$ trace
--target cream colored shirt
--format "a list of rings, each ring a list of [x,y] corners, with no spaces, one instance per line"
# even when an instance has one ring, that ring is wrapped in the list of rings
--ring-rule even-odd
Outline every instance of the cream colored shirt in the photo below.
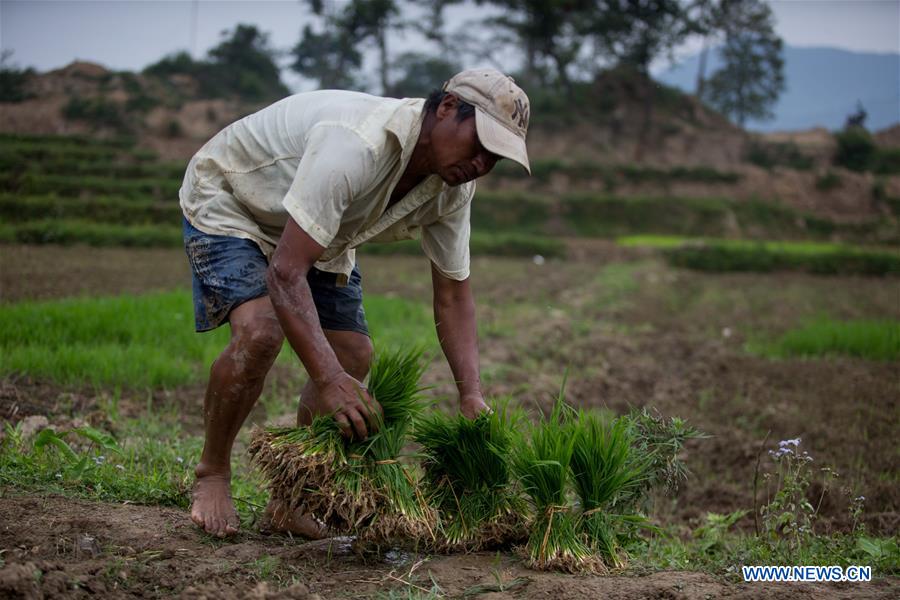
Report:
[[[424,253],[446,277],[462,281],[469,276],[470,205],[475,189],[474,182],[450,188],[436,175],[429,176],[388,209],[390,195],[408,163],[422,126],[424,99],[388,99],[355,92],[325,90],[292,95],[228,126],[204,145],[190,161],[179,193],[182,210],[192,225],[206,233],[251,239],[271,258],[289,216],[325,250],[315,267],[344,275],[338,279],[343,285],[355,264],[355,248],[368,241],[387,242],[420,237]]]

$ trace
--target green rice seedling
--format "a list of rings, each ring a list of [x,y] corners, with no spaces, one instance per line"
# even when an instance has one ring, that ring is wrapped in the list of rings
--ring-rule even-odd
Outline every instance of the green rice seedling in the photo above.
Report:
[[[591,549],[602,557],[609,566],[619,568],[625,566],[625,556],[617,533],[621,528],[644,522],[640,514],[626,514],[635,503],[627,502],[625,507],[619,500],[630,499],[632,494],[638,490],[647,476],[648,462],[634,456],[634,439],[629,420],[622,417],[611,420],[602,419],[599,414],[580,411],[571,428],[574,445],[571,462],[573,481],[582,506],[581,526]]]
[[[799,327],[788,331],[774,342],[763,341],[749,343],[749,350],[774,358],[781,358],[797,356],[809,357],[846,355],[872,360],[892,361],[900,358],[900,321],[885,320],[860,320],[838,321],[823,317],[809,322]]]
[[[373,364],[368,385],[371,393],[383,408],[379,431],[365,440],[345,441],[338,426],[330,415],[316,417],[308,427],[261,429],[254,433],[249,452],[269,479],[272,497],[285,503],[291,511],[299,510],[319,518],[332,532],[353,533],[364,543],[378,543],[406,538],[419,539],[431,534],[433,517],[419,492],[414,472],[399,461],[412,425],[424,406],[419,382],[425,366],[420,349],[404,352],[380,353]]]
[[[515,469],[523,488],[530,498],[534,509],[534,517],[525,550],[529,567],[540,570],[556,569],[571,572],[601,570],[602,562],[596,559],[588,546],[584,543],[580,528],[580,519],[568,497],[570,464],[575,446],[575,437],[566,412],[570,410],[563,402],[562,391],[549,418],[543,419],[530,430],[530,441],[521,445],[516,452],[514,460]]]
[[[434,545],[440,551],[484,549],[508,545],[524,538],[524,505],[514,486],[510,461],[513,450],[519,440],[516,431],[519,415],[508,411],[505,406],[498,406],[493,412],[485,413],[472,420],[460,415],[451,416],[436,411],[416,425],[415,441],[422,446],[424,476],[423,481],[428,500],[439,512],[441,538]]]

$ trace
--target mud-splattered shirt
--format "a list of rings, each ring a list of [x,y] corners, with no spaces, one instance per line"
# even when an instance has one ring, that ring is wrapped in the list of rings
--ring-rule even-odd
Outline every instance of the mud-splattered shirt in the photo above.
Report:
[[[424,99],[389,99],[347,91],[318,91],[293,95],[229,125],[204,145],[190,161],[179,195],[183,213],[194,227],[209,234],[230,235],[255,241],[270,259],[289,217],[326,250],[315,266],[321,270],[343,274],[345,282],[355,264],[355,248],[368,241],[386,242],[420,237],[424,253],[446,277],[462,281],[469,276],[470,205],[475,188],[474,181],[452,188],[435,175],[429,176],[388,209],[390,197],[410,158],[422,127]]]

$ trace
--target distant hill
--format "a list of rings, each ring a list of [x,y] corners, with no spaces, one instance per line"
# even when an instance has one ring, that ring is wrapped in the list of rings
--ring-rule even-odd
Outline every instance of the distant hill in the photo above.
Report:
[[[796,130],[822,126],[832,130],[842,127],[847,115],[856,110],[857,100],[861,102],[868,113],[867,126],[870,130],[882,129],[900,122],[900,54],[861,53],[831,48],[805,48],[785,46],[785,70],[786,88],[774,109],[775,119],[764,122],[749,121],[746,128],[759,131]],[[698,66],[698,54],[676,66],[656,75],[656,79],[689,92],[694,92]],[[711,52],[706,75],[711,73],[721,64],[715,52]]]

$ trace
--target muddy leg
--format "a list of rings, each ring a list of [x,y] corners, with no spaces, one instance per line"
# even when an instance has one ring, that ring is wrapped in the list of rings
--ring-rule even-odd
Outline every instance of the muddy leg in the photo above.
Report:
[[[234,440],[242,424],[260,396],[266,376],[282,345],[283,335],[268,296],[248,301],[234,309],[230,314],[231,336],[229,344],[212,365],[204,403],[205,441],[200,461],[195,470],[196,480],[193,489],[191,519],[208,533],[222,537],[237,533],[239,522],[230,494],[230,457]]]

